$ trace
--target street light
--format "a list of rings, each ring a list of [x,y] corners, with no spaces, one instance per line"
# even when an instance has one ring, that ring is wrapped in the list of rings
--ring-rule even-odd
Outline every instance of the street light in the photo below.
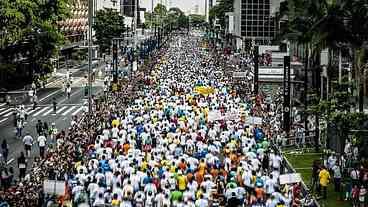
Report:
[[[92,114],[92,79],[91,75],[92,69],[92,34],[93,10],[93,0],[88,0],[88,113],[90,117]]]

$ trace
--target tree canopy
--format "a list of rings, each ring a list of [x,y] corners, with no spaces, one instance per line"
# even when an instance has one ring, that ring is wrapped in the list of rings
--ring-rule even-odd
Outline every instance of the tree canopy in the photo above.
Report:
[[[220,3],[212,7],[209,12],[209,16],[210,22],[212,22],[216,19],[219,19],[219,22],[222,28],[226,27],[225,26],[225,13],[228,12],[232,12],[233,10],[233,4],[234,0],[221,0]]]
[[[190,16],[189,14],[191,24],[194,25],[201,25],[206,22],[206,17],[204,15],[192,14]]]
[[[19,57],[27,60],[32,65],[31,69],[34,70],[43,70],[42,69],[57,50],[57,47],[64,44],[64,36],[58,29],[57,22],[65,19],[70,15],[69,0],[50,0],[46,1],[40,0],[0,0],[0,58],[3,64],[12,65],[15,67],[19,64]]]
[[[95,19],[93,26],[93,28],[95,31],[95,36],[97,40],[97,44],[98,44],[102,52],[106,52],[110,47],[112,42],[112,38],[116,37],[120,37],[124,32],[125,31],[124,24],[124,17],[119,14],[116,10],[112,9],[105,8],[105,9],[97,11]]]
[[[149,26],[160,26],[171,25],[175,28],[180,28],[187,27],[188,23],[188,18],[184,13],[183,11],[176,7],[170,8],[168,11],[165,6],[161,4],[157,4],[157,5],[154,9],[153,13],[147,12],[145,14],[146,24]]]

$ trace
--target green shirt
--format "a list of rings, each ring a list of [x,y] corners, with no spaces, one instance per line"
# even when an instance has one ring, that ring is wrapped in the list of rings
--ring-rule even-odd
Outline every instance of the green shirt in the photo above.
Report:
[[[181,200],[183,196],[182,192],[176,190],[176,191],[171,192],[170,197],[171,201],[179,201]]]

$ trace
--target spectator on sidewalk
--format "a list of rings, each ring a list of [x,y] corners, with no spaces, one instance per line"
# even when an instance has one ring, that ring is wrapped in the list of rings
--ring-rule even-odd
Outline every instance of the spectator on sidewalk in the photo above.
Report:
[[[319,173],[319,180],[320,190],[319,194],[321,195],[322,192],[322,196],[325,200],[327,197],[327,188],[330,181],[330,174],[324,165],[323,167],[322,165],[322,168],[320,172]]]
[[[339,163],[337,163],[337,164],[333,166],[331,170],[332,170],[333,174],[334,182],[335,192],[339,192],[341,191],[341,187],[342,173],[341,168]]]
[[[8,146],[7,142],[5,138],[1,144],[1,152],[3,159],[4,162],[7,162],[9,153],[9,144]]]

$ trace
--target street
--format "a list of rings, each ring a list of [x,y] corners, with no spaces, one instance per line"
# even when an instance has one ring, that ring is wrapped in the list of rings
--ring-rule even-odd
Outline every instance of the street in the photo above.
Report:
[[[63,78],[57,78],[53,81],[47,84],[46,88],[42,88],[38,90],[37,94],[39,101],[36,108],[34,109],[31,103],[25,105],[26,112],[28,116],[23,130],[22,131],[22,137],[18,138],[16,135],[16,130],[14,118],[14,106],[8,106],[4,103],[0,104],[0,144],[5,138],[9,146],[9,154],[7,163],[9,167],[13,167],[18,174],[17,162],[17,158],[24,149],[22,138],[28,131],[35,140],[36,140],[38,136],[36,132],[36,125],[38,120],[48,123],[49,127],[53,122],[59,130],[66,129],[70,126],[71,119],[75,116],[79,116],[84,113],[84,111],[88,105],[84,92],[84,86],[86,82],[85,78],[86,70],[86,66],[84,66],[71,72],[73,81],[71,88],[71,94],[69,99],[62,87]],[[96,95],[104,91],[102,90],[103,83],[102,79],[97,79],[93,84],[92,93]],[[30,161],[28,167],[31,167],[33,159],[39,155],[37,141],[32,148],[31,157],[27,159]],[[53,105],[53,101],[56,100],[57,105],[56,112],[54,114]]]

